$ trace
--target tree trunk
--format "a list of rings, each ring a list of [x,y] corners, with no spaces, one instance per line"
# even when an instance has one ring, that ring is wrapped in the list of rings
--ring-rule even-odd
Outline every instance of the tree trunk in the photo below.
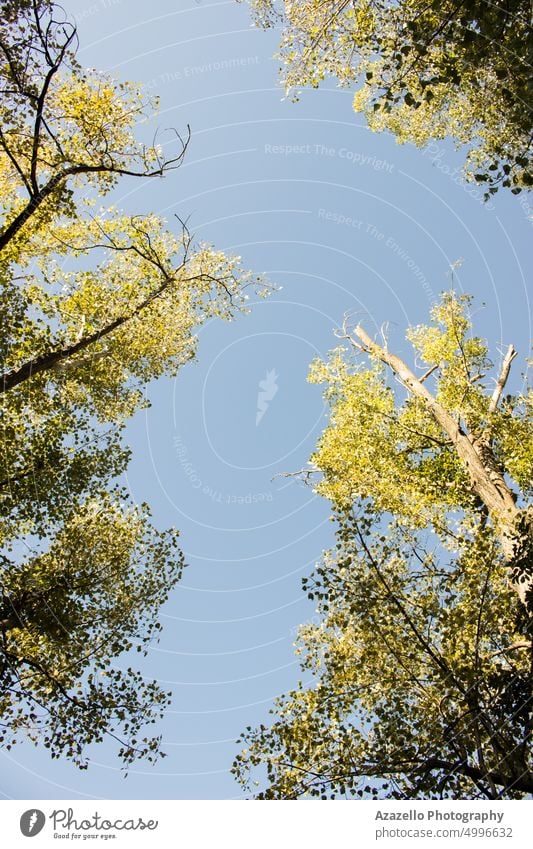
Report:
[[[409,391],[423,402],[434,419],[441,427],[455,447],[458,456],[468,472],[473,490],[485,505],[494,523],[505,559],[511,571],[510,583],[531,617],[533,613],[533,508],[521,509],[517,508],[514,497],[495,461],[488,434],[476,439],[465,433],[456,421],[436,399],[401,359],[376,343],[359,325],[354,332],[363,344],[353,343],[363,350],[375,356],[389,367],[398,376]],[[511,357],[508,356],[505,366],[505,375],[496,388],[500,393],[508,373]]]

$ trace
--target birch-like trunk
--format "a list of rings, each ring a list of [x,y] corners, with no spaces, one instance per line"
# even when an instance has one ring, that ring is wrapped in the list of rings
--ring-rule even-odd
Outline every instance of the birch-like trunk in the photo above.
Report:
[[[491,448],[490,433],[486,432],[476,439],[464,432],[456,421],[401,359],[376,343],[359,325],[354,332],[362,344],[354,342],[356,346],[373,355],[390,367],[410,392],[422,401],[434,419],[440,426],[455,447],[458,456],[468,472],[473,490],[479,497],[487,509],[496,529],[505,559],[511,571],[510,583],[529,613],[533,616],[533,508],[520,509],[516,506],[515,499],[497,464]],[[489,408],[494,412],[507,378],[514,353],[511,345],[503,364],[502,372]]]

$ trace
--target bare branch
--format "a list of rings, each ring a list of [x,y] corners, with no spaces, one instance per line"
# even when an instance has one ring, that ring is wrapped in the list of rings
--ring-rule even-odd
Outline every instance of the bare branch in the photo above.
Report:
[[[306,485],[311,483],[311,476],[321,474],[321,470],[314,468],[309,469],[302,469],[292,472],[277,473],[271,480],[282,477],[283,478],[297,478],[303,481]]]
[[[510,344],[504,357],[499,377],[489,405],[489,413],[494,413],[496,410],[509,375],[512,362],[517,355],[517,353],[512,344]]]
[[[354,333],[362,342],[355,344],[362,350],[376,357],[391,368],[408,390],[422,401],[432,416],[448,436],[456,448],[458,454],[469,472],[473,488],[483,501],[494,518],[501,519],[504,512],[509,510],[514,515],[516,511],[514,500],[510,491],[502,477],[500,488],[496,486],[470,440],[447,410],[442,406],[400,358],[384,349],[371,339],[361,326],[357,326]]]
[[[501,650],[491,653],[489,656],[490,658],[516,651],[521,650],[531,650],[532,646],[532,642],[524,641],[523,642],[519,642]]]
[[[375,357],[388,366],[410,393],[421,400],[433,418],[449,437],[470,478],[472,490],[477,494],[487,509],[496,526],[504,555],[508,563],[513,566],[511,584],[526,609],[530,609],[530,597],[533,577],[523,565],[516,566],[517,537],[516,524],[522,514],[516,506],[513,494],[498,467],[490,446],[485,439],[481,440],[465,433],[459,424],[428,390],[399,357],[387,351],[370,338],[360,325],[354,331],[359,341],[353,340],[353,344],[359,349]],[[508,352],[509,366],[513,356]]]
[[[439,364],[434,364],[436,365],[431,366],[422,376],[418,378],[419,382],[422,383],[436,370],[439,368]]]

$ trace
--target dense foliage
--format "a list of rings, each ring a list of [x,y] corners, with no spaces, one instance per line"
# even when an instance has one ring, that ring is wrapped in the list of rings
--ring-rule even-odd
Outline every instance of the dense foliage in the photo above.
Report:
[[[412,142],[423,147],[429,140],[450,136],[467,148],[467,176],[486,186],[490,195],[500,184],[517,192],[533,184],[532,144],[533,38],[529,0],[490,2],[475,0],[446,0],[432,3],[427,0],[355,0],[284,0],[250,0],[257,22],[267,26],[281,19],[283,26],[280,55],[283,62],[283,81],[289,90],[309,85],[317,88],[328,75],[336,78],[341,85],[356,85],[354,109],[365,114],[372,130],[391,130],[400,142]]]
[[[346,349],[336,349],[328,362],[314,362],[310,379],[325,383],[332,416],[311,460],[322,476],[315,489],[333,502],[338,527],[336,548],[325,555],[312,578],[304,582],[310,598],[318,600],[317,618],[301,628],[298,647],[307,681],[276,703],[274,723],[243,734],[244,748],[235,761],[234,772],[244,785],[265,799],[352,795],[400,798],[517,798],[533,793],[531,743],[533,650],[531,618],[532,544],[530,496],[533,466],[531,395],[503,395],[515,352],[510,346],[493,387],[486,343],[471,333],[467,299],[448,294],[433,310],[431,325],[411,329],[408,335],[423,373],[417,377],[387,346],[374,343],[361,327],[343,334],[357,355],[367,354],[369,361],[360,364]]]
[[[243,305],[242,289],[251,279],[239,269],[239,262],[206,245],[194,246],[184,225],[173,234],[156,214],[128,215],[102,201],[120,179],[159,177],[180,164],[187,144],[174,132],[176,156],[165,160],[160,145],[136,140],[139,126],[154,106],[135,85],[118,82],[94,70],[84,70],[76,60],[77,32],[59,7],[47,0],[17,0],[1,4],[0,43],[0,309],[1,336],[0,547],[0,742],[10,747],[22,734],[85,767],[88,745],[110,734],[120,741],[120,755],[126,765],[140,755],[152,760],[159,754],[159,738],[141,737],[143,727],[158,720],[169,701],[169,694],[134,670],[122,668],[130,648],[142,651],[159,632],[157,615],[183,569],[175,530],[160,531],[152,526],[147,505],[133,505],[116,480],[127,466],[130,451],[121,443],[121,429],[134,412],[148,405],[143,385],[162,375],[172,375],[196,353],[195,327],[212,316],[231,318]]]

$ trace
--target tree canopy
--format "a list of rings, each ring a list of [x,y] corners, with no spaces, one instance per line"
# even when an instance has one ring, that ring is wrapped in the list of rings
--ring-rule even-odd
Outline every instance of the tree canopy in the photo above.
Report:
[[[129,461],[129,450],[122,444],[121,430],[135,411],[148,406],[144,384],[162,375],[173,375],[196,354],[195,328],[215,315],[229,320],[244,307],[243,289],[255,280],[240,268],[239,260],[207,245],[195,245],[180,219],[174,233],[157,214],[126,214],[103,200],[121,180],[159,178],[181,164],[189,138],[170,131],[175,154],[167,159],[157,139],[146,142],[137,139],[156,104],[136,86],[81,67],[76,58],[77,32],[59,7],[50,0],[3,1],[0,28],[0,312],[1,327],[0,558],[0,742],[9,747],[24,735],[84,768],[88,764],[87,745],[111,734],[120,742],[119,754],[126,765],[139,756],[152,760],[160,754],[159,737],[141,737],[142,728],[160,718],[171,695],[131,668],[121,669],[131,650],[143,651],[159,632],[158,611],[181,574],[183,563],[175,529],[161,531],[152,526],[148,505],[133,505],[119,480]]]
[[[333,502],[338,541],[304,585],[309,597],[318,601],[317,618],[300,629],[298,649],[308,680],[275,704],[273,725],[246,730],[233,770],[242,783],[263,798],[362,796],[398,798],[519,798],[532,793],[531,738],[533,656],[532,643],[532,525],[530,505],[533,459],[530,394],[504,392],[516,353],[510,345],[495,374],[485,341],[472,334],[467,299],[448,292],[432,311],[431,324],[409,329],[408,338],[414,346],[418,368],[414,371],[385,344],[375,343],[363,328],[345,325],[341,335],[351,346],[334,350],[328,362],[315,361],[309,379],[325,384],[331,415],[310,465],[321,475],[315,489]]]
[[[272,0],[250,0],[256,21],[265,27],[281,21],[283,26],[280,52],[283,80],[288,90],[307,86],[318,87],[327,76],[334,76],[341,85],[355,85],[354,110],[364,113],[372,130],[391,130],[400,142],[412,142],[423,147],[429,140],[453,137],[460,146],[467,146],[466,175],[487,187],[487,196],[502,185],[516,192],[533,184],[531,106],[533,90],[532,72],[533,40],[530,3],[526,0],[507,2],[401,0],[393,3],[388,0],[304,0],[296,2]]]

